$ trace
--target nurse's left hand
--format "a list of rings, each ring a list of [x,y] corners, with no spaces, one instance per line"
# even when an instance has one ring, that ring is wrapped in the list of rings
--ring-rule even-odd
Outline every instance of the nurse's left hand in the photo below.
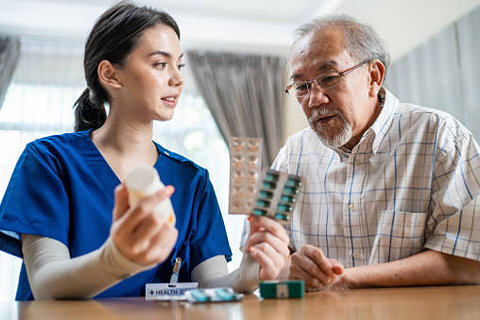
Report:
[[[250,253],[260,266],[259,276],[261,281],[277,279],[283,270],[288,267],[290,255],[288,247],[289,243],[289,238],[284,228],[276,221],[270,218],[261,216],[249,216],[248,219],[250,223],[250,232],[246,241],[244,251]]]

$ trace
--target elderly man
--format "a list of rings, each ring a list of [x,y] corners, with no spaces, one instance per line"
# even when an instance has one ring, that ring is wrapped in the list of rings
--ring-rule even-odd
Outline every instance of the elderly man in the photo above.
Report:
[[[374,30],[343,16],[317,20],[302,27],[292,48],[291,65],[291,83],[285,90],[295,96],[311,126],[291,136],[276,158],[273,168],[305,177],[305,183],[289,227],[291,244],[296,251],[291,258],[289,278],[304,279],[308,290],[322,289],[473,283],[480,283],[480,168],[479,147],[469,131],[450,115],[436,110],[401,103],[382,86],[388,63],[388,56]]]

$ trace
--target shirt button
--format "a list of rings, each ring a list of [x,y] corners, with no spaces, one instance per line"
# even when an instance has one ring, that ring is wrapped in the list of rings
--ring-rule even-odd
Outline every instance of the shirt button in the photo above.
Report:
[[[355,210],[355,205],[351,203],[348,205],[349,210],[350,209],[351,210]]]

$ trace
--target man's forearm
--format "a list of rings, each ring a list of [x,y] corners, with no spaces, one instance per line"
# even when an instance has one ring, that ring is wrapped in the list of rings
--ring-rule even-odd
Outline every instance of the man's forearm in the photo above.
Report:
[[[346,269],[344,274],[338,279],[340,283],[350,288],[384,287],[407,286],[430,285],[459,284],[480,284],[480,262],[473,260],[450,255],[433,250],[429,250],[410,257],[392,262],[373,265],[368,265]]]

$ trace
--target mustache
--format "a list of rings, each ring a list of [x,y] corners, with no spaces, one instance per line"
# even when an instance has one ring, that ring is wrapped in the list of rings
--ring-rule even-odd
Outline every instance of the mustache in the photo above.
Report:
[[[318,108],[314,109],[311,115],[308,119],[309,123],[311,124],[317,120],[318,120],[319,117],[327,115],[338,115],[344,119],[344,117],[342,113],[337,109],[321,108]]]

